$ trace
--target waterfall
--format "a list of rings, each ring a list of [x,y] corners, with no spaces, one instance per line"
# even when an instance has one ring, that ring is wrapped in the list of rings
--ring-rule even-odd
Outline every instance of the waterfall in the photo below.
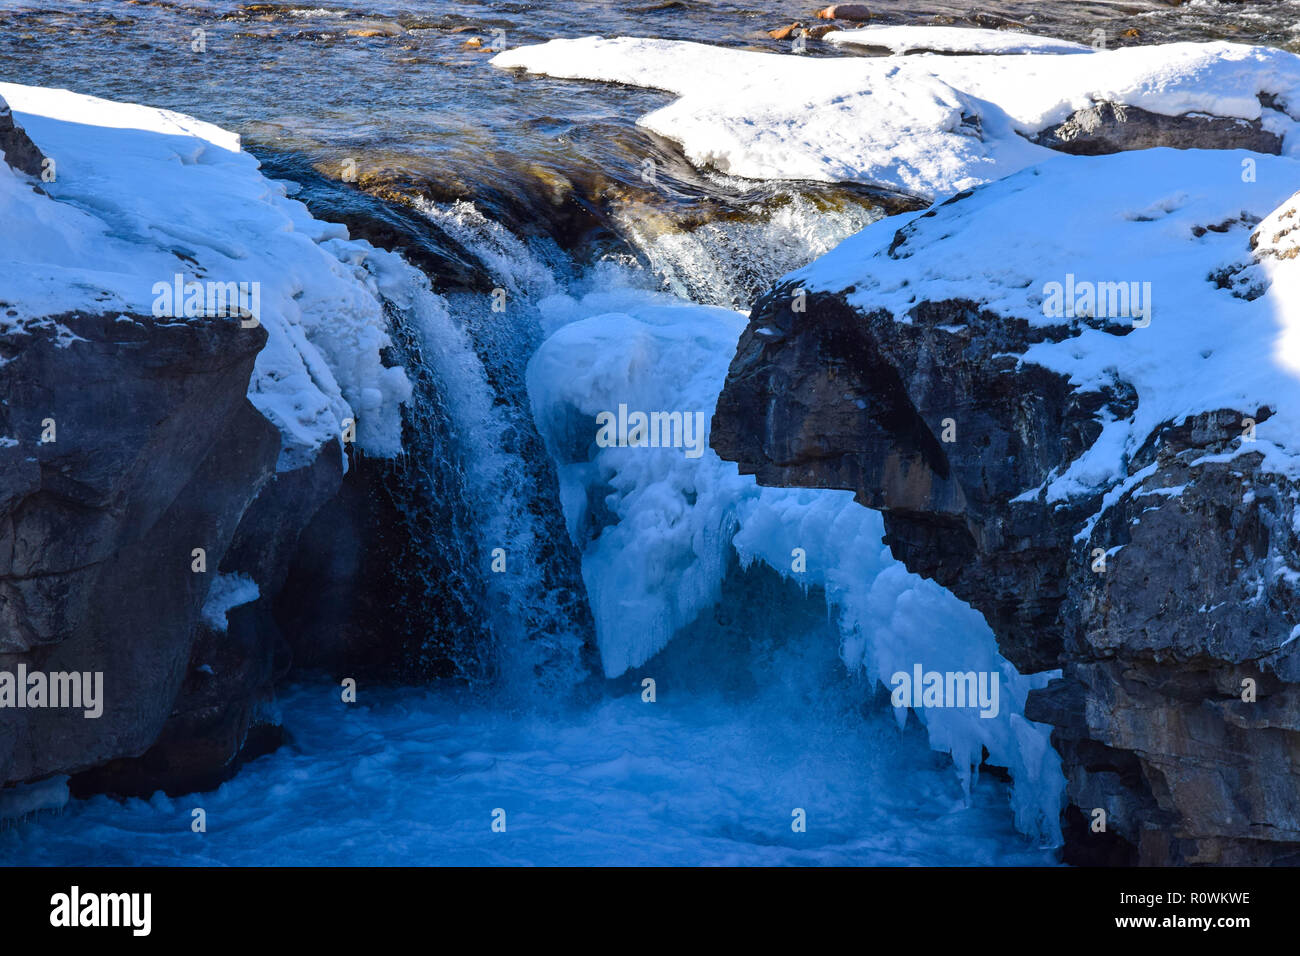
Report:
[[[493,313],[490,297],[467,291],[436,295],[424,276],[410,268],[385,282],[382,291],[391,308],[398,359],[409,369],[416,393],[407,416],[402,476],[404,520],[424,568],[433,569],[420,586],[436,593],[440,619],[427,621],[426,655],[452,659],[458,675],[474,683],[492,682],[514,702],[540,702],[568,695],[587,672],[591,623],[578,572],[578,558],[564,531],[554,474],[536,431],[521,383],[521,369],[538,340],[534,317],[524,300]],[[468,244],[487,270],[509,262],[489,241]],[[550,275],[536,270],[533,279]]]

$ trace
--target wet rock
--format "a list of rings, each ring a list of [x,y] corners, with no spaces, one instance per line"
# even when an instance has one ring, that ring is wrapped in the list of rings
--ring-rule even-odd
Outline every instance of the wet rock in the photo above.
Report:
[[[797,22],[784,27],[769,31],[768,34],[773,40],[784,40],[789,38],[797,31],[801,28],[802,24]]]
[[[869,8],[862,4],[835,4],[818,11],[817,16],[822,19],[839,19],[857,22],[864,22],[870,20],[872,16]]]
[[[15,123],[12,112],[4,99],[0,96],[0,150],[3,154],[5,162],[11,167],[33,177],[40,177],[45,157],[23,129]]]
[[[347,35],[352,36],[370,38],[388,36],[400,36],[406,31],[399,23],[387,21],[367,21],[354,21],[345,31]]]
[[[238,574],[258,584],[258,599],[227,611],[225,628],[215,627],[205,616],[198,621],[185,678],[170,715],[152,747],[138,758],[119,759],[72,778],[74,796],[103,792],[127,796],[145,796],[159,789],[175,794],[212,789],[234,774],[241,762],[275,746],[279,728],[265,719],[276,683],[287,675],[294,657],[274,615],[274,603],[283,588],[303,532],[323,506],[337,495],[342,479],[341,447],[333,443],[320,447],[310,465],[271,476],[243,514],[230,545],[221,560],[220,574]]]
[[[1282,141],[1280,136],[1263,128],[1262,121],[1195,114],[1172,116],[1154,113],[1133,106],[1104,102],[1077,111],[1059,125],[1042,131],[1030,138],[1036,143],[1059,151],[1077,155],[1100,155],[1129,150],[1159,147],[1219,149],[1244,149],[1276,155],[1281,153]]]

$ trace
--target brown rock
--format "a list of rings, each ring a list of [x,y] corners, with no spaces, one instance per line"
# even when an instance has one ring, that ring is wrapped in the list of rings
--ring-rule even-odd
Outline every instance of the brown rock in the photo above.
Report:
[[[818,11],[817,16],[822,19],[838,19],[859,22],[865,22],[871,19],[872,15],[868,7],[863,4],[835,4]]]

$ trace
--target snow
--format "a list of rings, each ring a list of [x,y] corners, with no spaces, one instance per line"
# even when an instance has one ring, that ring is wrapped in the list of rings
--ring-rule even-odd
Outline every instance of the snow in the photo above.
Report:
[[[859,29],[832,31],[822,37],[823,41],[838,45],[888,49],[897,55],[914,51],[930,51],[943,53],[1018,54],[1029,53],[1050,54],[1092,53],[1092,48],[1086,45],[1044,36],[1010,31],[976,28],[929,26],[871,26]]]
[[[859,182],[933,198],[996,180],[1056,154],[1023,138],[1060,122],[1097,101],[1110,101],[1172,116],[1193,111],[1257,121],[1284,136],[1287,153],[1300,156],[1300,57],[1281,50],[1219,42],[1134,47],[1076,55],[1030,55],[814,58],[716,47],[687,41],[585,37],[510,49],[492,58],[493,65],[564,78],[596,80],[664,90],[679,99],[640,118],[639,125],[678,142],[693,163],[745,178]],[[1293,115],[1261,108],[1259,93],[1273,94]]]
[[[1131,420],[1104,422],[1100,438],[1063,473],[1021,496],[1057,502],[1111,488],[1108,501],[1143,479],[1144,472],[1128,474],[1127,462],[1159,425],[1209,410],[1233,409],[1249,417],[1266,405],[1276,413],[1256,427],[1257,442],[1238,442],[1217,460],[1252,451],[1265,455],[1265,469],[1300,477],[1300,411],[1295,402],[1300,374],[1300,259],[1288,257],[1297,235],[1285,231],[1295,217],[1300,161],[1241,152],[1157,149],[1099,157],[1059,157],[938,207],[902,226],[906,241],[889,254],[901,224],[896,220],[872,224],[811,265],[786,277],[808,290],[837,291],[856,286],[846,301],[862,310],[886,309],[902,322],[918,300],[966,299],[998,315],[1023,318],[1036,326],[1069,326],[1073,334],[1059,342],[1045,340],[1029,347],[1019,358],[1063,374],[1078,388],[1098,390],[1118,380],[1136,387],[1139,407]],[[1045,287],[1069,274],[1081,281],[1151,283],[1151,324],[1135,328],[1130,318],[1112,317],[1090,323],[1044,315]],[[1213,281],[1226,268],[1264,292],[1250,301]],[[1096,517],[1080,533],[1086,537]]]
[[[951,754],[959,778],[967,788],[986,747],[993,763],[1009,767],[1015,782],[1013,801],[1019,828],[1044,840],[1056,840],[1062,781],[1058,758],[1047,743],[1047,727],[1023,720],[1023,705],[1029,689],[1044,686],[1051,675],[1020,676],[997,652],[994,636],[980,615],[937,585],[907,572],[882,545],[883,519],[842,491],[762,487],[711,451],[692,459],[683,448],[597,447],[595,416],[620,404],[647,411],[703,412],[709,422],[746,317],[724,309],[685,303],[665,295],[624,288],[590,293],[580,299],[557,295],[540,304],[549,335],[528,366],[528,386],[539,428],[556,460],[568,528],[579,548],[604,672],[609,679],[646,664],[719,599],[730,562],[761,563],[803,586],[823,588],[836,625],[843,664],[875,685],[919,662],[928,670],[989,672],[1000,675],[1004,705],[997,719],[980,718],[974,709],[927,710],[919,713],[935,749]],[[807,568],[796,571],[797,549],[802,549]]]
[[[235,608],[259,599],[260,593],[258,585],[246,575],[238,573],[218,573],[211,584],[202,611],[202,618],[213,630],[224,633],[228,628],[227,612]]]
[[[374,455],[390,456],[400,451],[400,405],[410,394],[403,370],[384,367],[379,353],[389,342],[379,284],[409,268],[397,257],[348,238],[345,228],[315,220],[301,203],[288,198],[285,186],[263,177],[254,158],[240,151],[238,136],[182,114],[51,89],[0,83],[0,93],[35,143],[55,162],[56,181],[39,186],[0,163],[0,218],[10,226],[0,234],[0,284],[7,307],[0,311],[0,328],[27,328],[65,312],[155,314],[155,283],[171,284],[178,273],[187,281],[246,283],[260,291],[260,321],[268,336],[249,386],[249,399],[282,433],[281,471],[308,463],[322,443],[339,440],[345,419],[356,419],[358,445]]]

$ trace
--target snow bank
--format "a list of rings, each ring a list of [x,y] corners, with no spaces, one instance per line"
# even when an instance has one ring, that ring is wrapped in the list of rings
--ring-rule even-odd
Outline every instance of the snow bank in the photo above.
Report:
[[[554,331],[536,353],[528,368],[528,387],[540,429],[556,459],[569,531],[583,551],[583,573],[594,615],[604,671],[612,677],[645,663],[703,611],[717,604],[729,560],[760,561],[804,585],[824,587],[841,632],[844,664],[886,684],[892,674],[920,662],[927,669],[1000,673],[1004,706],[996,719],[980,718],[974,710],[931,710],[921,713],[934,748],[950,753],[966,787],[986,747],[993,762],[1013,768],[1018,826],[1045,839],[1055,839],[1062,781],[1058,758],[1047,743],[1047,727],[1029,723],[1021,716],[1028,689],[1045,685],[1049,675],[1020,676],[997,652],[993,635],[980,615],[935,584],[908,573],[882,545],[883,518],[855,503],[850,492],[761,487],[708,449],[697,459],[674,447],[597,447],[596,416],[624,404],[631,410],[701,412],[710,420],[745,320],[742,314],[633,290],[616,290],[574,299],[558,295],[542,303],[543,316]]]
[[[1072,56],[1049,55],[880,58],[814,58],[722,48],[691,42],[628,38],[558,39],[497,54],[492,64],[560,77],[609,81],[677,93],[678,100],[639,119],[644,127],[679,142],[693,163],[748,178],[862,182],[933,198],[1003,177],[1055,154],[1023,138],[1058,123],[1096,101],[1111,101],[1170,116],[1196,112],[1263,122],[1268,130],[1284,136],[1287,152],[1300,156],[1300,57],[1281,50],[1216,42],[1137,47]],[[1269,94],[1291,114],[1261,107],[1259,93]]]
[[[177,113],[55,90],[0,83],[0,95],[9,102],[17,121],[55,164],[56,179],[35,192],[31,183],[0,162],[0,218],[9,226],[0,233],[0,287],[6,306],[0,313],[0,325],[22,328],[68,311],[155,314],[156,283],[195,282],[245,283],[259,291],[260,321],[268,336],[249,386],[249,399],[282,432],[281,470],[307,463],[322,443],[339,438],[345,418],[356,419],[358,444],[372,455],[392,455],[400,450],[400,405],[410,393],[403,370],[384,367],[379,353],[389,342],[379,284],[408,267],[397,257],[348,238],[344,227],[317,221],[277,183],[263,177],[254,158],[239,150],[239,136]]]
[[[1261,452],[1270,471],[1300,477],[1300,259],[1295,256],[1300,161],[1241,152],[1157,149],[1102,157],[1060,157],[943,205],[903,226],[906,241],[894,247],[898,220],[872,224],[811,265],[786,277],[809,290],[837,291],[855,287],[846,300],[862,310],[888,309],[902,322],[916,301],[966,298],[997,314],[1025,319],[1035,326],[1068,329],[1030,346],[1021,359],[1060,372],[1081,388],[1099,389],[1120,380],[1137,388],[1138,407],[1131,420],[1107,422],[1099,439],[1064,472],[1025,494],[1057,502],[1113,485],[1128,476],[1127,462],[1159,425],[1210,410],[1235,409],[1248,416],[1265,405],[1275,413],[1256,427],[1257,442],[1238,442],[1230,454]],[[1090,319],[1055,316],[1051,284],[1070,281],[1082,297],[1085,283],[1137,283],[1150,316],[1111,316],[1110,297],[1098,298]]]
[[[1087,53],[1093,51],[1086,45],[1044,36],[1010,31],[976,28],[929,26],[886,26],[882,25],[844,31],[832,31],[821,38],[825,41],[837,45],[887,49],[898,55],[914,51],[928,51],[946,53],[1014,54],[1034,53],[1051,54]]]

